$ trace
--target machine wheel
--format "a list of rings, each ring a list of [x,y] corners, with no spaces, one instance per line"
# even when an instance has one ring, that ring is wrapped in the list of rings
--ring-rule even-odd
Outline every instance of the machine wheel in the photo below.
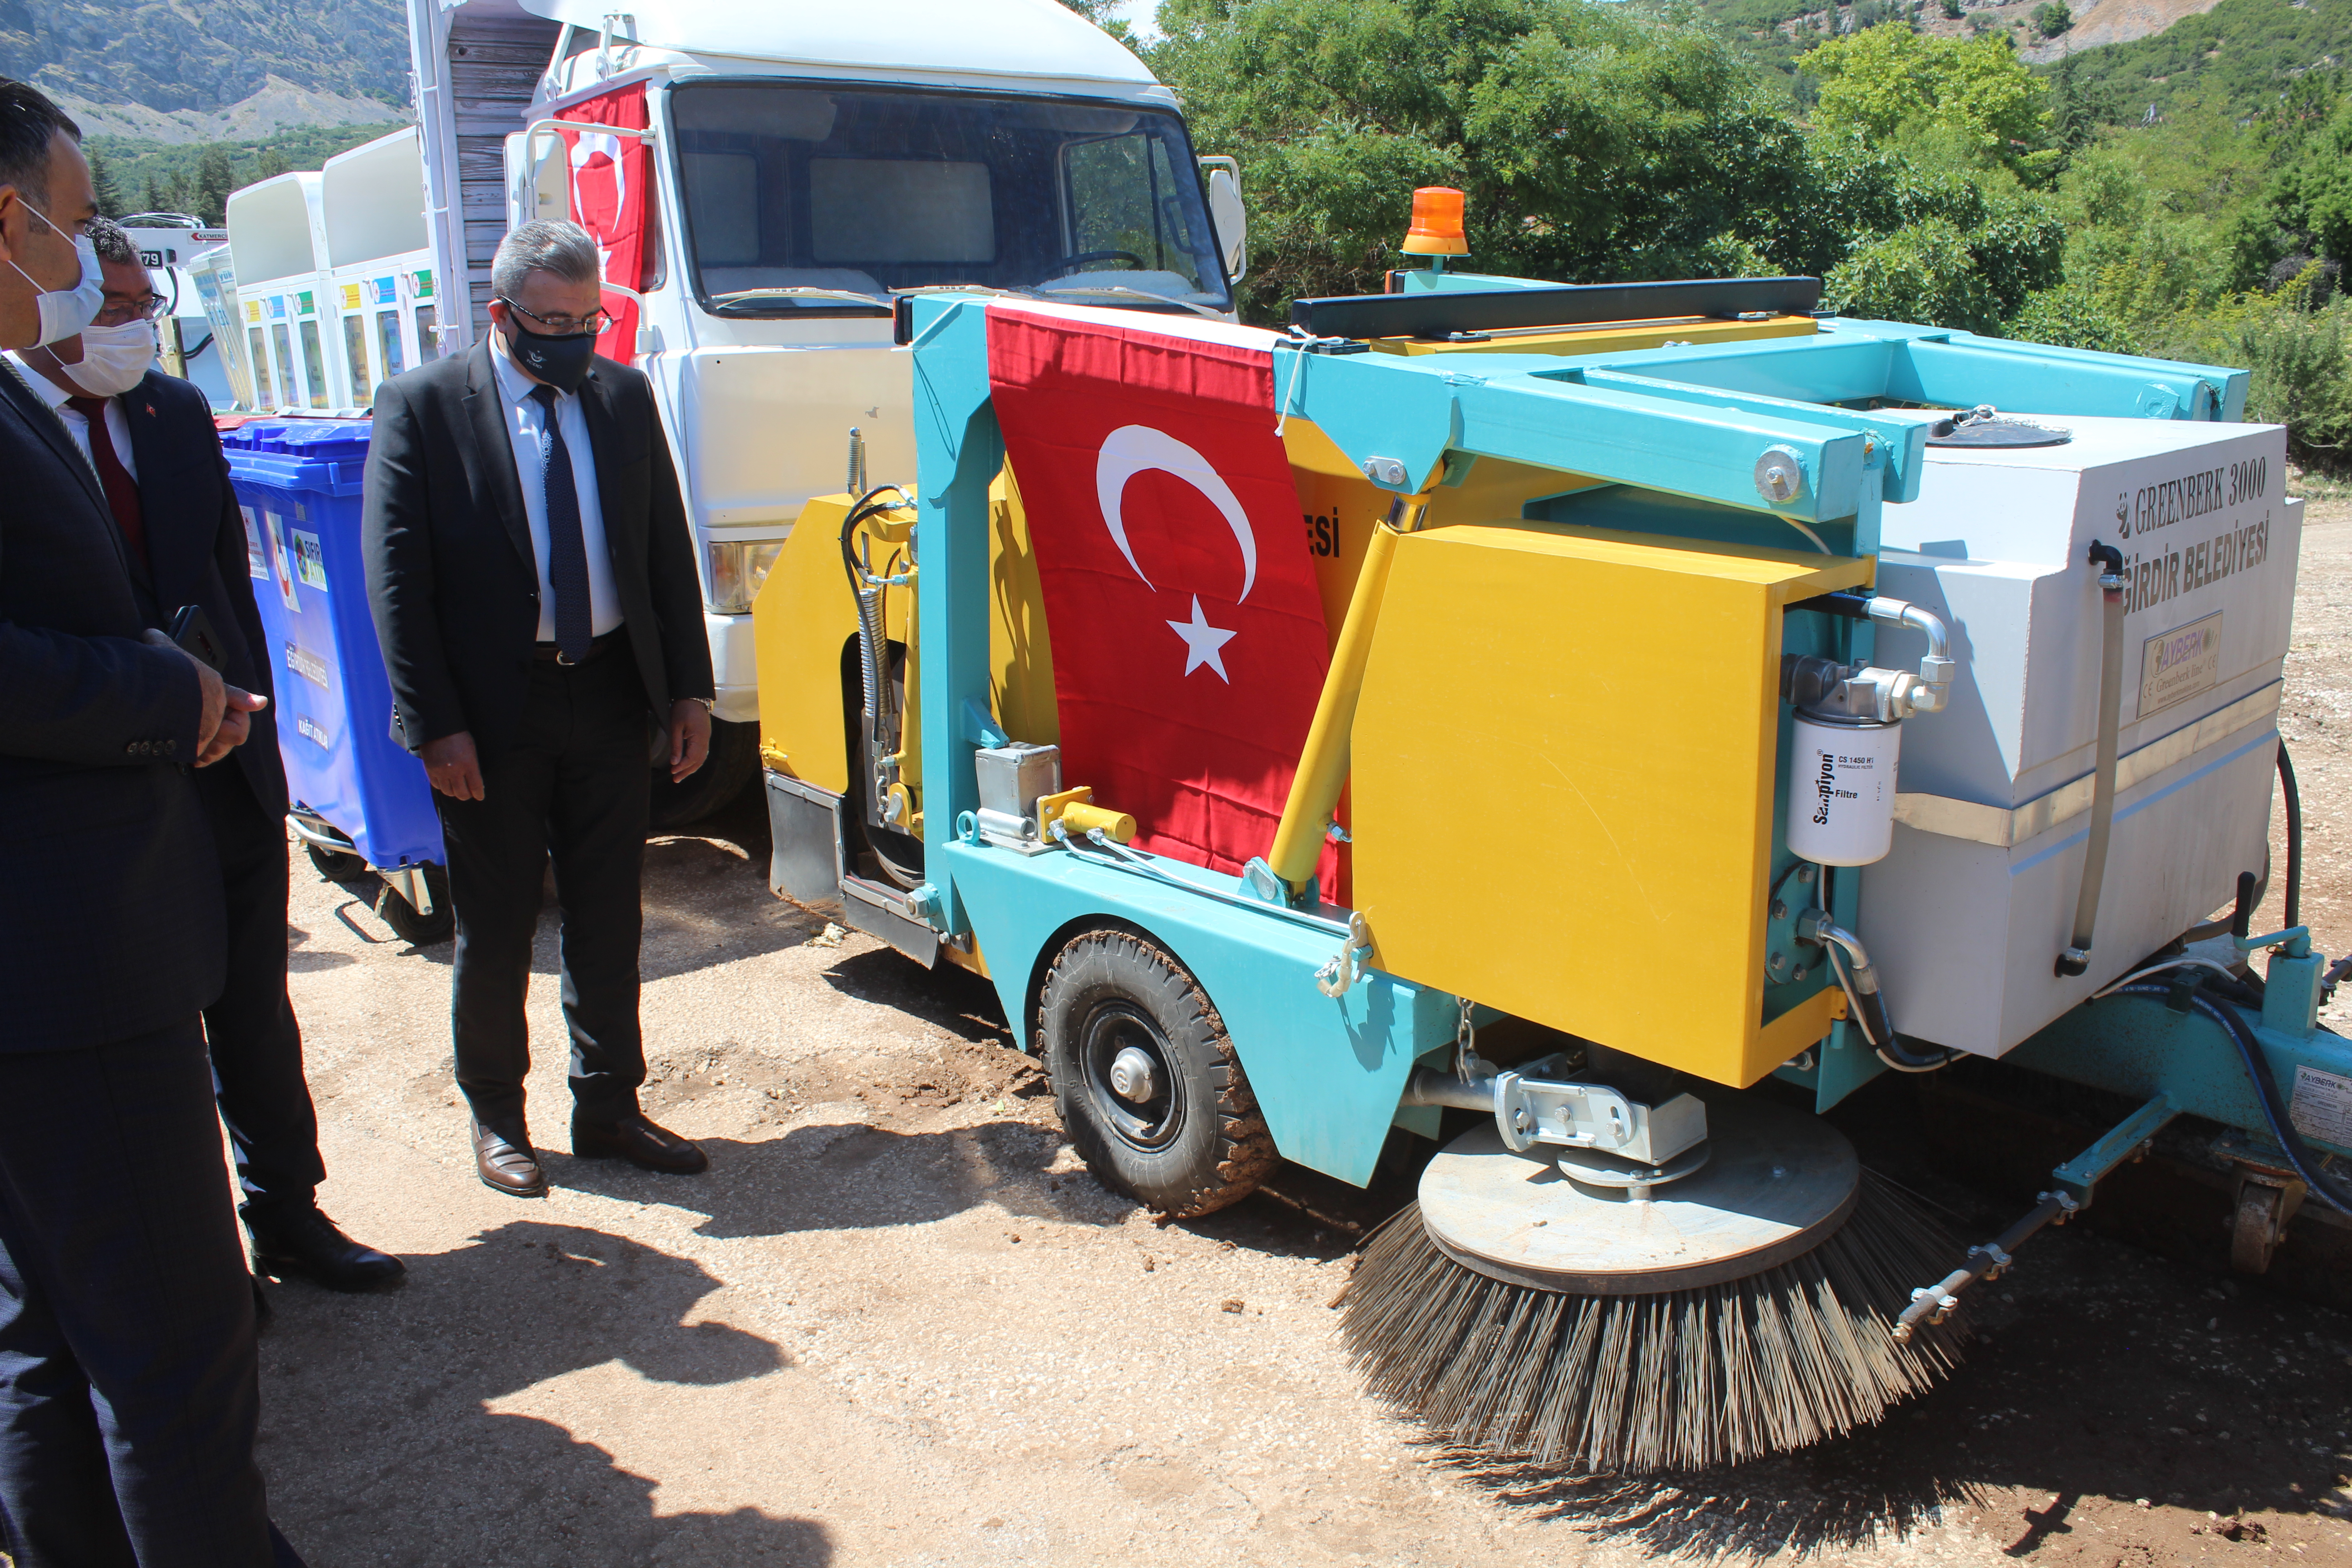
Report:
[[[1099,1180],[1160,1212],[1186,1218],[1234,1204],[1254,1191],[1277,1163],[1274,1143],[1219,1015],[1194,977],[1169,954],[1138,933],[1114,929],[1083,932],[1061,949],[1039,994],[1039,1053],[1048,1068],[1061,1121],[1082,1158]]]
[[[450,938],[455,932],[454,912],[448,898],[446,872],[438,864],[427,864],[425,875],[435,909],[431,915],[420,914],[390,882],[383,884],[379,890],[374,912],[401,938],[415,947],[432,945]]]
[[[759,725],[713,720],[709,753],[703,766],[680,784],[671,781],[666,762],[654,767],[648,829],[666,833],[709,816],[733,800],[758,769]]]
[[[305,840],[304,847],[314,868],[323,879],[333,881],[348,880],[365,873],[368,868],[365,859],[356,853],[332,850]]]

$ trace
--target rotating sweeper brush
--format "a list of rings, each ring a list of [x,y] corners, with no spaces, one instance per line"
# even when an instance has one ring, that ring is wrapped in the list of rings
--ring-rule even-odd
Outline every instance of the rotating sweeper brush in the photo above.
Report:
[[[1931,1278],[1958,1249],[1900,1191],[1862,1169],[1849,1142],[1823,1121],[1750,1097],[1723,1094],[1704,1106],[1706,1141],[1648,1163],[1507,1147],[1505,1124],[1487,1123],[1452,1142],[1423,1172],[1418,1198],[1372,1237],[1344,1300],[1344,1341],[1372,1389],[1455,1446],[1580,1471],[1676,1472],[1743,1462],[1809,1445],[1878,1420],[1891,1405],[1926,1390],[1954,1365],[1967,1327],[1957,1315],[1900,1342],[1895,1325],[1918,1279]],[[1461,1081],[1433,1086],[1451,1103],[1469,1104],[1485,1085]]]

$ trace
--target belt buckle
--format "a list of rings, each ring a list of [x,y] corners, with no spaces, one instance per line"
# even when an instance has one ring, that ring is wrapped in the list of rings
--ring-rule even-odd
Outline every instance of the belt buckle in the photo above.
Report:
[[[554,662],[560,667],[568,668],[576,668],[580,661],[573,661],[560,647]]]

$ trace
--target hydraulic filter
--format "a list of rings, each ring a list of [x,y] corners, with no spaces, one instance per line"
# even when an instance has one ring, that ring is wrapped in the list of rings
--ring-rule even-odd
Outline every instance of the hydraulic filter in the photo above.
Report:
[[[1793,717],[1790,784],[1786,835],[1790,852],[1801,858],[1825,866],[1861,866],[1884,858],[1891,846],[1901,724],[1800,710]]]

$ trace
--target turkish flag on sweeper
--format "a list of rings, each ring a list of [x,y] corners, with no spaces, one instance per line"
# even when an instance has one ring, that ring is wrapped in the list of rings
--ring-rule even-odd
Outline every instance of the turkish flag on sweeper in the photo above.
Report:
[[[1093,786],[1097,801],[1136,816],[1139,847],[1233,873],[1270,847],[1328,667],[1328,638],[1285,447],[1276,434],[1270,331],[1118,311],[1000,303],[989,310],[992,399],[1027,516],[1052,644],[1066,782]],[[1327,847],[1321,868],[1324,898],[1336,900],[1336,858]]]
[[[592,131],[560,130],[556,133],[563,142],[571,216],[597,241],[605,279],[635,290],[641,287],[646,242],[646,203],[650,194],[651,161],[648,144],[641,138]],[[562,109],[558,119],[642,130],[648,125],[645,85],[636,83]],[[638,320],[637,303],[625,296],[607,293],[604,304],[614,319],[596,344],[599,353],[625,363],[634,363]]]

